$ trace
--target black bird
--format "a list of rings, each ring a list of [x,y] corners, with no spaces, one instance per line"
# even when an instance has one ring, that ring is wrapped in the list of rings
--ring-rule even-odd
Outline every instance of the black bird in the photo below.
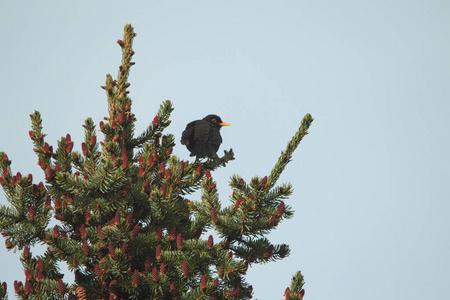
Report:
[[[209,159],[213,159],[217,157],[216,151],[217,152],[222,142],[222,138],[220,134],[220,130],[222,126],[230,126],[230,124],[222,121],[219,116],[211,114],[200,120],[193,121],[188,124],[182,134],[181,140],[181,144],[185,145],[191,153],[190,156],[196,156],[196,159],[208,157]]]

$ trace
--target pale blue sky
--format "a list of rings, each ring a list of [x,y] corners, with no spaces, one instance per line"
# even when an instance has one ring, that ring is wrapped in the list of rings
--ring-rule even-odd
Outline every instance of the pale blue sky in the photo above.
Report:
[[[102,86],[107,72],[116,77],[121,52],[115,41],[122,37],[124,24],[132,23],[136,31],[134,65],[130,78],[133,108],[138,120],[136,133],[140,133],[152,119],[162,100],[172,99],[175,109],[169,130],[178,140],[186,123],[214,112],[233,125],[222,130],[223,149],[234,148],[236,159],[228,167],[214,172],[222,199],[226,203],[230,191],[226,180],[236,172],[248,179],[254,175],[266,176],[307,112],[316,119],[280,181],[292,182],[296,191],[288,203],[297,211],[294,218],[283,223],[270,237],[274,242],[291,244],[292,254],[286,260],[249,269],[248,280],[254,285],[255,299],[280,299],[293,274],[300,269],[305,276],[306,300],[333,299],[357,300],[388,299],[447,299],[450,279],[450,159],[449,127],[450,99],[450,1],[337,1],[105,1],[2,1],[0,12],[0,121],[0,150],[8,152],[14,172],[33,173],[36,180],[42,180],[28,135],[30,127],[29,114],[36,109],[42,113],[47,140],[51,143],[70,132],[78,150],[83,138],[82,123],[89,116],[97,123],[107,114],[106,99]],[[0,249],[0,280],[12,285],[14,280],[24,279],[17,255]],[[177,144],[175,154],[188,160],[188,150]]]

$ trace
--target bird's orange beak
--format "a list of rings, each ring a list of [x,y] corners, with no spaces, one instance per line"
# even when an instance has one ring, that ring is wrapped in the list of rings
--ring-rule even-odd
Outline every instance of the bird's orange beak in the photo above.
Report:
[[[226,122],[221,122],[223,123],[219,123],[219,125],[224,126],[228,126],[232,125]]]

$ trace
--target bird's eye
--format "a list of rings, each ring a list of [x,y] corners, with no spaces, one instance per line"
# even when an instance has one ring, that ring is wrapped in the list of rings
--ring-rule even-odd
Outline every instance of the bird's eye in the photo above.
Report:
[[[216,119],[212,119],[212,122],[215,123],[217,122]]]

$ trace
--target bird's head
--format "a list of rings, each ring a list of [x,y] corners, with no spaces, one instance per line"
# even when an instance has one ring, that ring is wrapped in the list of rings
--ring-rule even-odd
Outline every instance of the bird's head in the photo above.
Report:
[[[218,128],[221,128],[223,126],[230,126],[230,124],[226,122],[223,122],[219,116],[212,114],[207,116],[203,119],[203,120],[211,123]]]

